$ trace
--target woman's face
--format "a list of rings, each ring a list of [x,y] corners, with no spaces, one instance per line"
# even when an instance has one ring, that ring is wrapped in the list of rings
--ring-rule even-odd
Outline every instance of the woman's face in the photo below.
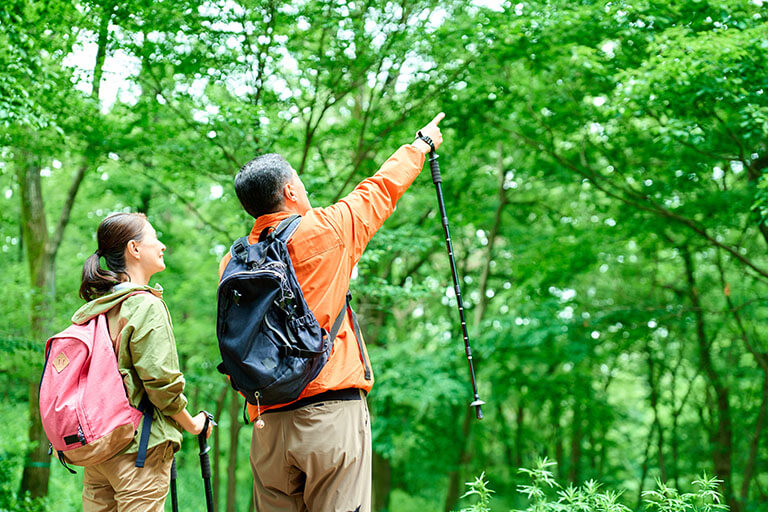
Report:
[[[156,231],[149,222],[146,222],[142,233],[142,237],[141,241],[137,241],[136,245],[139,253],[139,257],[138,261],[145,273],[149,276],[165,269],[165,266],[163,254],[167,247],[158,240]]]

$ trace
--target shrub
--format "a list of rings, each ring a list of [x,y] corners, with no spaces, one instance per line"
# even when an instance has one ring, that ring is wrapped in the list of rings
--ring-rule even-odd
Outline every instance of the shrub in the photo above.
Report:
[[[518,491],[529,499],[529,507],[512,512],[633,512],[630,508],[621,502],[622,491],[604,490],[598,482],[590,480],[579,486],[570,485],[564,486],[558,483],[550,470],[556,463],[545,459],[539,459],[533,468],[520,468],[520,472],[528,475],[531,484],[518,486]],[[677,490],[657,480],[657,489],[643,492],[643,504],[640,511],[667,512],[724,512],[728,510],[727,506],[721,503],[721,496],[717,489],[720,482],[717,478],[704,476],[693,482],[696,491],[682,494]],[[467,482],[468,489],[461,499],[472,496],[477,496],[477,502],[468,508],[464,508],[459,512],[490,512],[490,504],[492,491],[483,473],[472,482]]]

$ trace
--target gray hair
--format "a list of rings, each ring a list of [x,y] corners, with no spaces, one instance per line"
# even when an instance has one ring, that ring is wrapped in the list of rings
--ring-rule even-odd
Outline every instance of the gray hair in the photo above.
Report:
[[[294,172],[291,166],[284,157],[276,153],[272,153],[259,156],[250,161],[243,166],[235,177],[235,188],[236,194],[246,212],[255,218],[265,214],[272,213],[280,210],[283,204],[283,187],[292,179]]]

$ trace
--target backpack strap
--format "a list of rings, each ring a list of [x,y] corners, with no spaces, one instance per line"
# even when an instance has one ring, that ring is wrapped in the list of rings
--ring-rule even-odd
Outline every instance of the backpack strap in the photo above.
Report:
[[[38,392],[38,396],[39,396],[41,389],[42,385],[42,381],[44,377],[46,368],[48,364],[49,357],[51,352],[51,348],[52,348],[50,343],[46,343],[45,354],[45,360],[42,371],[39,384]]]
[[[286,243],[295,232],[301,220],[301,216],[297,214],[293,214],[279,223],[275,229],[267,237],[272,237],[272,239],[278,239]]]
[[[351,295],[348,291],[345,302],[335,321],[329,334],[329,340],[334,341],[340,329],[344,317],[346,312],[350,307],[349,300],[350,302]]]
[[[261,232],[258,238],[258,242],[269,241],[276,239],[286,242],[293,234],[297,228],[300,221],[294,223],[295,220],[301,218],[301,216],[297,214],[293,214],[282,221],[276,226],[266,226]]]
[[[351,292],[347,291],[346,306],[350,310],[355,335],[357,339],[360,352],[364,367],[364,378],[369,381],[372,379],[370,367],[365,357],[365,354],[363,348],[363,340],[356,314],[350,305],[351,296]]]
[[[59,450],[57,450],[58,457],[57,458],[62,466],[70,473],[72,474],[76,474],[76,470],[75,472],[71,467],[70,468],[64,460],[65,455],[64,455],[63,451]]]
[[[139,445],[135,467],[144,468],[153,418],[153,406],[145,391],[137,409],[143,413],[142,428],[142,433],[139,441]],[[126,295],[120,303],[116,307],[122,307],[123,302],[130,297],[136,295],[144,293],[152,293],[147,290],[137,290]],[[113,340],[113,349],[117,358],[119,351],[119,343],[115,344]],[[102,314],[108,330],[109,324],[106,314]]]
[[[119,337],[122,330],[118,321],[118,330],[117,335],[118,339],[113,338],[112,333],[110,330],[110,323],[108,315],[111,311],[117,309],[118,319],[119,317],[119,313],[125,301],[132,296],[147,293],[152,293],[148,290],[137,290],[129,293],[122,297],[119,303],[114,306],[109,310],[101,314],[104,318],[107,331],[111,341],[113,350],[117,359],[119,358],[120,342]]]
[[[148,397],[147,393],[145,392],[140,402],[138,409],[143,413],[142,432],[141,434],[135,467],[143,468],[145,463],[153,418],[153,411],[154,407]]]
[[[259,237],[258,242],[277,239],[281,240],[285,243],[290,238],[298,227],[301,217],[299,214],[293,214],[279,223],[276,227],[268,226],[262,231]],[[231,252],[232,256],[244,262],[247,262],[248,254],[248,249],[250,245],[248,236],[244,236],[236,240],[231,248]]]

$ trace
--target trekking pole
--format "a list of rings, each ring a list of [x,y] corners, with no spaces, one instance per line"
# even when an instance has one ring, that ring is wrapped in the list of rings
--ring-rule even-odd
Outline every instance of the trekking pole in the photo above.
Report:
[[[178,512],[177,480],[177,469],[175,456],[172,460],[170,480],[171,497],[172,507],[172,512]]]
[[[468,334],[456,265],[449,230],[448,220],[445,207],[441,184],[442,181],[438,161],[437,163],[438,156],[435,151],[434,146],[430,140],[429,144],[431,148],[429,163],[433,181],[436,187],[437,196],[440,212],[452,273],[459,314],[463,333],[466,356],[468,361],[472,386],[473,389],[474,399],[470,406],[476,408],[476,416],[478,420],[483,418],[481,407],[485,402],[480,399],[477,388],[472,354]],[[418,136],[422,137],[421,131]]]
[[[202,411],[206,414],[206,420],[202,432],[198,434],[198,438],[200,453],[199,452],[200,458],[202,477],[204,481],[207,511],[209,512],[213,512],[214,508],[213,501],[213,497],[211,485],[211,470],[209,457],[208,453],[210,449],[207,443],[207,438],[206,436],[208,428],[211,423],[215,426],[216,424],[214,420],[213,415],[206,411]]]

